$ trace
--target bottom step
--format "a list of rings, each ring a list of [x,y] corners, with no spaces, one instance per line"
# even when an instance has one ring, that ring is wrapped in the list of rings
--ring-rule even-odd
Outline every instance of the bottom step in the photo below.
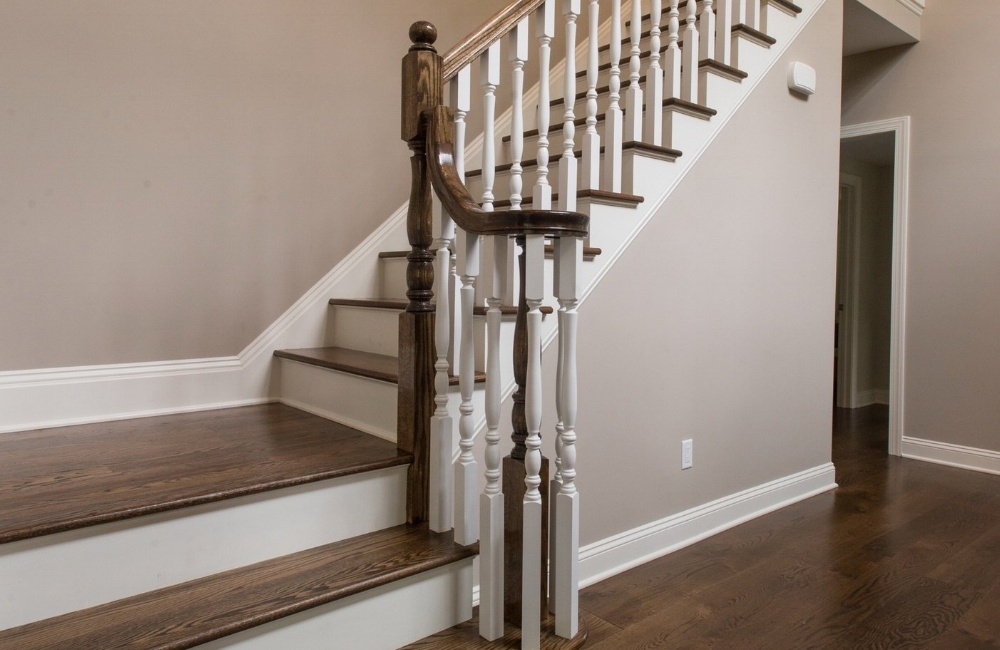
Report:
[[[325,647],[392,648],[458,622],[471,616],[472,559],[477,549],[454,544],[451,534],[432,534],[425,525],[401,525],[129,598],[0,632],[0,647],[9,650],[64,650],[101,649],[160,650],[189,648],[210,642],[209,648],[263,649]],[[331,605],[346,606],[346,616],[366,642],[340,641],[345,626],[345,617],[329,617]],[[376,605],[374,620],[352,608],[367,594],[389,599]],[[418,588],[422,579],[434,583],[429,594]]]
[[[470,620],[405,646],[402,650],[521,650],[521,630],[509,624],[505,625],[505,635],[499,639],[489,642],[479,636],[478,618],[474,617]],[[575,650],[584,646],[589,637],[588,618],[581,614],[579,621],[579,633],[572,639],[566,639],[556,636],[554,632],[554,619],[550,616],[542,623],[541,650]],[[604,626],[611,626],[605,622]]]

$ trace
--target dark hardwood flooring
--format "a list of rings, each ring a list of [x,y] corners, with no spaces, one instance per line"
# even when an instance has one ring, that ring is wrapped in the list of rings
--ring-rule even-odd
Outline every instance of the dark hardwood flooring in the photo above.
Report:
[[[1000,648],[1000,477],[886,455],[887,411],[877,406],[853,411],[837,410],[834,416],[833,456],[840,488],[778,511],[584,589],[580,602],[587,615],[607,623],[586,647],[590,650],[637,650],[657,648],[794,649],[931,648],[945,650]]]

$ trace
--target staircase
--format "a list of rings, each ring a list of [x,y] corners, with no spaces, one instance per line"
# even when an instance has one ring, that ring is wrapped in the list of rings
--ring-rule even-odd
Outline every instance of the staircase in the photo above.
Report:
[[[518,635],[494,620],[491,646],[470,631],[473,600],[473,559],[478,553],[478,518],[463,522],[463,504],[479,500],[449,479],[459,446],[478,492],[479,460],[495,470],[482,442],[471,437],[499,417],[482,405],[523,387],[514,367],[486,363],[495,345],[510,355],[519,318],[528,318],[522,291],[533,280],[500,261],[513,250],[506,236],[489,237],[482,248],[481,277],[469,266],[472,236],[449,230],[448,198],[434,199],[435,253],[414,242],[401,215],[391,220],[366,247],[381,249],[362,282],[345,282],[323,297],[328,313],[322,330],[296,336],[300,346],[274,350],[271,404],[4,434],[0,447],[0,649],[395,648],[426,638],[413,647],[512,647]],[[592,17],[573,1],[519,0],[443,58],[455,131],[455,165],[471,195],[488,210],[531,207],[589,216],[589,236],[577,250],[577,283],[570,293],[534,305],[537,348],[548,347],[565,321],[642,229],[781,53],[815,13],[823,0],[737,0],[720,3],[645,2],[619,10],[620,22],[609,18],[618,2],[589,2],[603,13]],[[550,117],[522,108],[485,121],[484,134],[466,144],[464,119],[471,109],[471,70],[481,65],[485,107],[499,80],[500,50],[489,45],[508,38],[514,70],[524,72],[529,42],[549,47],[559,15],[585,32],[567,52],[555,55],[550,77],[513,100],[514,106],[550,106]],[[541,647],[580,647],[587,634],[576,622],[575,598],[559,597],[574,622],[543,625]],[[436,302],[414,298],[414,264],[427,264],[437,262]],[[437,312],[437,349],[414,354],[415,340],[432,335],[411,313],[416,302]],[[550,277],[567,254],[552,240],[534,268]],[[651,63],[684,71],[651,90]],[[721,38],[699,53],[684,49],[698,41],[699,30]],[[429,52],[434,39],[418,33],[415,50]],[[425,353],[435,369],[411,362]],[[556,455],[555,472],[573,467]],[[361,285],[360,294],[328,298]],[[634,120],[616,135],[614,121]],[[579,72],[569,61],[588,60]]]

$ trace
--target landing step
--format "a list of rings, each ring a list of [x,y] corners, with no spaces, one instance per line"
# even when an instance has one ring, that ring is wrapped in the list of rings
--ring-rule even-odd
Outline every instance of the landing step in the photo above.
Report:
[[[372,299],[345,299],[331,298],[328,303],[332,306],[360,307],[374,309],[382,309],[400,311],[404,310],[408,304],[408,300]],[[516,315],[518,307],[510,305],[501,305],[500,310],[503,315]],[[601,248],[585,247],[583,253],[584,257],[591,257],[601,254]],[[486,315],[487,307],[483,305],[476,305],[473,311],[474,315],[481,316]],[[541,306],[540,311],[544,314],[553,314],[553,308],[549,306]],[[546,246],[546,253],[552,254],[555,250],[550,246]]]
[[[261,405],[22,432],[0,436],[0,544],[120,520],[410,463],[413,459],[390,442],[281,404]]]
[[[276,350],[274,354],[277,357],[391,383],[399,383],[399,362],[397,357],[366,352],[337,347],[322,347],[286,350]],[[476,382],[485,382],[485,373],[477,373]],[[457,376],[452,376],[448,382],[452,385],[458,385],[459,380]]]
[[[9,650],[77,650],[81,649],[178,650],[189,648],[351,596],[393,582],[472,557],[478,549],[454,544],[451,534],[431,533],[425,525],[403,525],[303,551],[118,601],[0,632],[0,647]]]

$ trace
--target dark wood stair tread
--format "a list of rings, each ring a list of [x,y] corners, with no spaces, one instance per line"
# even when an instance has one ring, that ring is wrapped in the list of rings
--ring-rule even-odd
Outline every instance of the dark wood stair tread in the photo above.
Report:
[[[276,350],[274,354],[277,357],[348,373],[390,383],[399,383],[398,357],[336,347],[320,347],[286,350]],[[485,373],[476,373],[476,382],[485,382]],[[452,385],[458,385],[458,376],[452,376],[448,382]]]
[[[609,203],[630,204],[634,206],[644,201],[644,197],[625,193],[600,190],[578,190],[577,195],[577,199],[592,199]],[[511,204],[509,199],[494,201],[494,208],[499,209],[505,209],[509,208]],[[524,196],[522,205],[527,206],[531,204],[533,197],[529,196]],[[558,193],[553,193],[552,197],[553,205],[555,205],[559,197]]]
[[[78,650],[82,649],[177,650],[188,648],[328,603],[473,556],[477,551],[476,546],[464,547],[454,543],[451,534],[430,533],[426,525],[403,525],[337,542],[91,608],[0,632],[0,646],[6,650]]]
[[[334,298],[329,300],[329,304],[333,306],[348,306],[401,311],[405,309],[408,304],[408,300],[374,299],[340,299]],[[510,305],[502,305],[500,309],[503,315],[516,315],[518,307]],[[478,316],[484,316],[487,312],[487,307],[483,305],[475,305],[473,313]],[[592,249],[588,247],[584,249],[584,256],[600,255],[600,249]],[[553,307],[543,306],[539,310],[544,314],[553,314]]]
[[[5,434],[0,441],[0,544],[8,542],[262,492],[382,468],[408,464],[413,457],[398,450],[393,443],[278,403]]]
[[[741,23],[733,26],[732,31],[735,34],[744,34],[755,40],[765,43],[769,45],[773,45],[777,43],[776,39],[746,24]]]
[[[661,158],[673,160],[682,155],[680,150],[634,141],[630,141],[623,144],[623,151],[632,150],[645,150],[649,152],[654,152]],[[506,163],[498,165],[494,168],[496,173],[505,173],[512,169],[514,163]],[[528,159],[521,162],[523,171],[537,166],[537,159]],[[482,168],[466,172],[466,178],[476,178],[482,176]],[[557,157],[550,159],[550,168],[560,160],[561,154]],[[583,150],[577,150],[573,152],[576,158],[582,158]],[[601,155],[605,154],[606,147],[601,145],[600,150]]]

